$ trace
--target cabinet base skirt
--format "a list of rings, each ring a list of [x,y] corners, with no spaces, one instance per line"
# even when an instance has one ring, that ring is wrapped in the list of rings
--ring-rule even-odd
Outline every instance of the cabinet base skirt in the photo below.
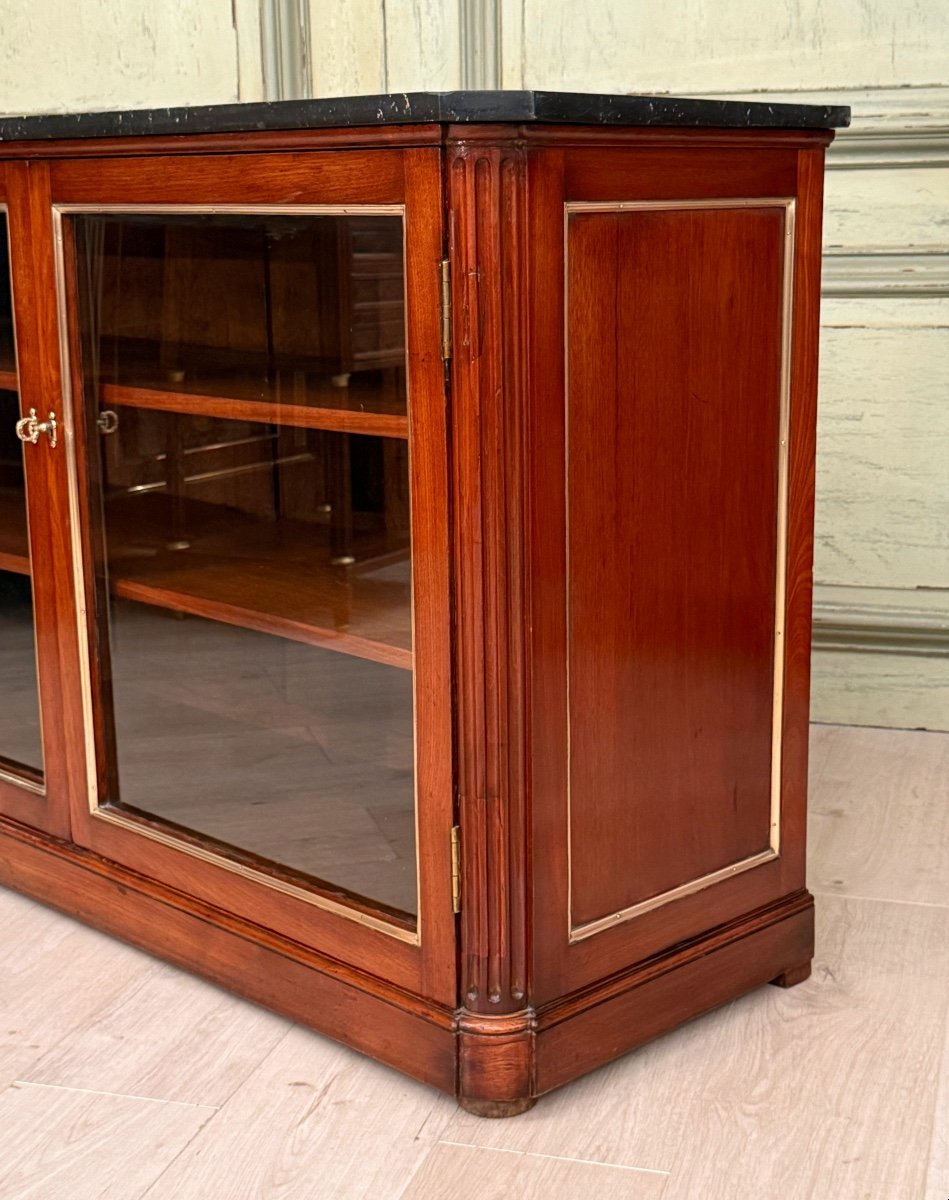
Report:
[[[537,1012],[534,1092],[539,1096],[623,1054],[688,1021],[768,983],[787,978],[786,987],[805,978],[814,949],[814,899],[804,890],[645,962],[577,997],[567,997]]]
[[[813,950],[813,900],[804,890],[636,966],[617,977],[541,1008],[496,1018],[440,1007],[156,882],[73,845],[0,818],[0,882],[361,1051],[440,1090],[456,1096],[464,1109],[485,1117],[514,1116],[529,1109],[541,1095],[738,996],[772,981],[786,987],[806,979]]]
[[[206,904],[83,849],[0,819],[0,884],[19,891],[276,1012],[357,1049],[440,1090],[455,1093],[455,1014],[261,927]]]

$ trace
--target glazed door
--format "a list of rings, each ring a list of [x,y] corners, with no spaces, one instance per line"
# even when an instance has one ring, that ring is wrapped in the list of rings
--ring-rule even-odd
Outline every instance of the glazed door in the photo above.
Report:
[[[27,180],[22,167],[0,164],[0,815],[61,836],[68,834],[68,753],[59,686],[63,644],[72,634],[69,597],[71,582],[68,568],[65,466],[61,439],[58,394],[45,370],[38,333],[44,317],[30,301],[36,254]]]
[[[70,164],[51,168],[61,301],[67,315],[73,503],[83,570],[87,795],[74,813],[74,839],[109,857],[365,970],[448,1003],[454,996],[454,923],[451,894],[451,780],[444,384],[439,348],[438,263],[442,253],[438,150],[352,151]]]

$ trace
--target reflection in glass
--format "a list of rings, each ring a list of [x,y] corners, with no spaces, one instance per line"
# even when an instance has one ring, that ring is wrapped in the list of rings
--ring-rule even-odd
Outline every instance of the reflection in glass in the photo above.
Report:
[[[13,319],[5,215],[0,213],[0,696],[0,772],[40,783],[43,763],[32,594],[31,563],[27,529],[23,448],[14,431],[20,415],[14,346]]]
[[[244,863],[319,886],[407,921],[416,910],[410,531],[404,333],[402,222],[400,216],[89,216],[74,217],[87,441],[98,445],[88,490],[96,527],[92,549],[110,621],[97,646],[107,764],[99,802],[162,822]]]

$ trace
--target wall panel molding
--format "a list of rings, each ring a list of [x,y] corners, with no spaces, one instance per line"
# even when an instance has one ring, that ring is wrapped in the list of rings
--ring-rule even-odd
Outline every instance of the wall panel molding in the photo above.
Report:
[[[879,128],[865,127],[847,133],[834,143],[828,156],[827,163],[829,169],[876,169],[898,167],[949,167],[949,123],[922,130],[914,127],[901,127],[894,122]]]
[[[949,85],[870,89],[823,88],[819,89],[704,92],[707,98],[788,101],[803,103],[829,103],[849,105],[853,111],[851,127],[839,131],[827,154],[827,170],[854,169],[884,169],[896,167],[949,167]]]
[[[502,51],[501,10],[502,0],[459,0],[461,45],[461,86],[466,89],[485,90],[494,90],[502,87]]]
[[[310,16],[308,0],[260,0],[260,41],[264,100],[277,100],[307,98],[311,93],[310,68]]]
[[[934,253],[909,249],[901,251],[880,250],[868,247],[863,249],[827,249],[823,257],[822,295],[826,297],[857,298],[913,297],[949,297],[949,251]]]
[[[877,589],[842,586],[816,585],[814,596],[813,643],[815,651],[847,651],[851,652],[949,657],[949,590],[933,589]]]
[[[854,114],[853,124],[836,139],[828,155],[828,169],[883,169],[897,167],[949,167],[949,87],[923,87],[836,93],[837,102],[850,104]]]

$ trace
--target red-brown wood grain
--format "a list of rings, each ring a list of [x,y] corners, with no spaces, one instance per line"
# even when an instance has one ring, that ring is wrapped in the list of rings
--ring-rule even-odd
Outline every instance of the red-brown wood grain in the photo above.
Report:
[[[440,354],[439,278],[437,264],[443,252],[440,156],[433,148],[294,156],[266,155],[256,159],[182,157],[171,160],[53,162],[54,202],[173,203],[344,203],[355,207],[384,201],[406,205],[406,303],[412,510],[418,860],[420,902],[417,945],[319,905],[320,896],[360,911],[363,906],[332,886],[311,887],[316,903],[187,851],[92,814],[85,799],[73,809],[72,839],[109,859],[306,944],[316,945],[335,958],[446,1004],[456,996],[451,879],[452,779],[448,557],[444,374]],[[66,289],[70,314],[72,385],[87,580],[100,579],[98,591],[103,592],[101,530],[93,473],[97,451],[85,448],[90,426],[78,328],[73,245],[66,216]],[[111,730],[107,628],[92,627],[93,706],[100,794],[110,793]],[[187,610],[218,616],[200,595],[193,595]],[[149,595],[120,578],[118,589],[146,601]],[[87,612],[105,611],[92,589],[86,599]],[[270,632],[293,633],[274,619]],[[154,598],[171,606],[167,589]],[[399,648],[398,665],[406,666],[403,648]]]
[[[226,387],[221,395],[197,394],[181,390],[171,391],[147,387],[107,384],[102,387],[102,406],[107,407],[125,407],[176,413],[187,413],[223,419],[257,422],[401,439],[408,438],[408,421],[405,415],[289,403],[244,399],[228,395]]]
[[[813,373],[816,356],[816,330],[808,317],[808,336],[801,337],[796,311],[792,318],[791,403],[785,689],[780,856],[734,878],[669,903],[582,940],[569,943],[568,786],[568,738],[566,562],[566,448],[562,401],[565,391],[563,205],[578,198],[567,187],[568,165],[580,150],[552,148],[538,151],[531,161],[531,241],[546,250],[532,257],[530,345],[531,376],[529,441],[531,448],[530,527],[531,663],[531,806],[533,825],[535,1003],[542,1005],[574,989],[586,987],[618,969],[802,888],[806,769],[807,705],[800,702],[802,655],[787,653],[809,636],[809,618],[799,597],[801,586],[809,587],[812,476]],[[797,197],[795,255],[795,305],[818,303],[819,231],[813,224],[820,205],[812,193],[813,178]],[[606,202],[626,199],[612,191],[612,168],[602,175],[591,161],[583,198]],[[696,147],[683,178],[683,199],[695,201],[697,181],[703,178],[707,152]],[[797,178],[797,134],[786,135],[786,157]],[[707,199],[720,199],[713,187],[718,178],[713,171]],[[823,151],[818,147],[799,153],[819,158]]]
[[[454,755],[453,751],[448,429],[444,366],[441,357],[440,261],[447,241],[443,221],[442,162],[437,150],[419,148],[405,151],[407,323],[412,524],[418,864],[420,883],[421,993],[444,1003],[457,1002],[456,921],[452,906],[451,861],[451,829],[454,818]]]
[[[492,1117],[516,1115],[534,1104],[535,1019],[532,1010],[517,1011],[509,1015],[488,1015],[461,1009],[457,1018],[458,1060],[457,1097],[465,1109],[478,1115]]]
[[[23,159],[37,161],[45,159],[132,158],[143,156],[194,156],[199,155],[280,152],[298,153],[318,149],[394,148],[439,145],[442,140],[442,129],[436,124],[421,125],[381,126],[247,132],[101,138],[77,138],[4,143],[3,156],[12,161]]]
[[[242,155],[164,157],[151,155],[134,160],[54,161],[48,164],[55,202],[73,204],[150,205],[253,204],[297,205],[398,204],[405,198],[404,155],[399,149],[354,150],[343,155],[333,151],[315,151],[303,155],[283,153],[263,154],[251,160]]]
[[[568,710],[572,924],[579,927],[769,849],[784,225],[785,210],[775,207],[576,212],[569,217],[567,240],[567,412],[566,479]]]
[[[60,400],[56,299],[52,273],[53,247],[49,224],[48,173],[42,164],[6,164],[0,198],[6,202],[21,414],[35,409],[41,420],[56,412],[60,428],[55,450],[47,436],[24,448],[36,645],[44,755],[45,796],[39,797],[4,781],[0,783],[0,812],[61,836],[68,836],[70,796],[81,783],[82,760],[77,728],[67,700],[78,676],[63,415]]]
[[[710,148],[706,150],[650,147],[638,150],[635,155],[620,149],[572,149],[565,159],[565,189],[572,200],[614,199],[621,200],[769,197],[773,198],[793,195],[795,186],[795,155],[783,149]],[[702,167],[696,171],[696,156],[703,155]]]
[[[447,167],[452,226],[453,338],[452,368],[456,618],[458,787],[462,844],[461,1003],[474,1012],[509,1013],[526,1007],[528,992],[527,845],[524,708],[525,673],[523,528],[525,365],[523,358],[527,245],[523,228],[527,163],[519,148],[504,141],[449,153]]]
[[[820,146],[798,153],[798,173],[791,362],[787,579],[786,583],[782,763],[782,853],[788,871],[803,882],[805,872],[807,812],[808,746],[813,581],[814,517],[821,264],[824,149]]]
[[[702,1010],[710,1009],[778,978],[788,962],[809,961],[813,951],[813,900],[802,893],[761,912],[754,912],[727,927],[645,963],[617,980],[592,990],[581,999],[553,1005],[537,1014],[535,1093],[541,1095],[695,1017],[697,997],[701,997]]]
[[[345,917],[253,876],[253,856],[236,854],[231,870],[150,836],[158,826],[142,814],[138,831],[89,814],[84,706],[92,704],[99,786],[110,782],[108,628],[93,628],[91,697],[83,696],[66,463],[71,438],[77,453],[85,608],[107,607],[91,439],[99,400],[197,410],[213,416],[283,420],[287,406],[261,407],[233,388],[130,387],[84,398],[71,227],[64,228],[74,414],[61,446],[26,449],[49,794],[43,798],[0,784],[0,880],[447,1090],[485,1116],[520,1113],[540,1094],[754,986],[805,979],[813,949],[813,902],[804,887],[807,740],[822,159],[829,132],[492,125],[93,140],[0,147],[0,202],[9,206],[22,408],[62,411],[52,205],[405,205],[408,413],[289,412],[289,417],[409,440],[413,564],[420,904],[419,945]],[[785,198],[796,201],[790,364],[790,415],[779,858],[574,941],[569,930],[764,849],[768,835],[777,535],[777,413]],[[226,618],[296,637],[290,584],[275,578],[272,597],[233,607]],[[441,362],[439,259],[451,257],[453,358]],[[660,201],[673,208],[573,215],[565,244],[565,202]],[[450,827],[462,828],[462,912],[451,914]],[[23,529],[6,530],[1,562],[26,569]],[[408,665],[405,638],[383,641],[381,653]],[[320,893],[369,916],[370,904],[327,888]],[[181,594],[155,580],[154,600],[176,606]],[[130,573],[112,581],[117,590],[149,585]],[[395,935],[411,934],[411,919],[390,914]],[[191,589],[192,605],[221,602]]]
[[[455,1091],[455,1022],[451,1008],[426,1001],[384,979],[379,973],[365,973],[313,949],[313,938],[303,943],[270,930],[264,924],[236,917],[228,906],[220,908],[196,900],[188,892],[103,860],[87,851],[47,838],[0,819],[0,883],[23,892],[284,1015],[355,1047],[445,1092]]]

